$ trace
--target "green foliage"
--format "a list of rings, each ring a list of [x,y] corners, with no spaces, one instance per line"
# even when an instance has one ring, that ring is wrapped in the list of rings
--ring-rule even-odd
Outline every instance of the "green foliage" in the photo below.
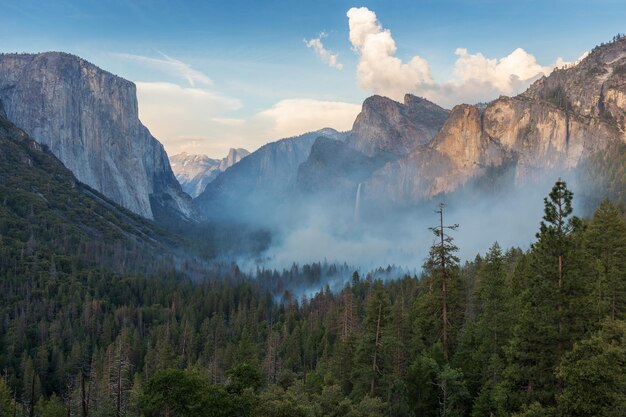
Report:
[[[225,373],[228,377],[227,386],[227,390],[232,393],[237,394],[241,394],[245,389],[249,388],[254,391],[258,391],[262,384],[262,376],[259,370],[253,366],[247,363],[239,363]]]
[[[565,388],[558,398],[558,403],[561,415],[575,417],[614,417],[626,415],[626,322],[607,319],[603,322],[601,329],[594,333],[589,337],[575,344],[572,350],[564,356],[558,369],[558,375],[564,380]]]
[[[607,200],[603,200],[590,221],[585,234],[585,245],[589,253],[595,261],[595,285],[592,291],[591,298],[600,317],[609,315],[613,319],[626,317],[626,281],[623,276],[626,269],[626,222],[614,204]]]
[[[67,413],[66,407],[60,399],[54,393],[47,401],[43,397],[39,399],[36,405],[35,412],[36,415],[44,417],[66,417]]]
[[[155,417],[159,416],[168,417],[173,416],[186,417],[204,416],[225,417],[234,415],[236,411],[234,400],[223,387],[211,385],[196,372],[169,369],[160,371],[146,383],[140,403],[141,412],[147,417]]]
[[[561,86],[557,86],[557,87],[551,90],[546,91],[543,97],[543,99],[557,107],[563,110],[567,111],[571,109],[571,104],[568,97],[565,89]]]

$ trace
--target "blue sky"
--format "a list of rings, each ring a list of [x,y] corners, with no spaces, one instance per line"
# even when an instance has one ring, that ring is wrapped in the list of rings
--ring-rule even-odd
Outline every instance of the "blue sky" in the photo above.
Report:
[[[625,30],[626,3],[622,1],[498,1],[394,0],[353,2],[338,0],[296,1],[106,1],[10,1],[0,0],[0,51],[9,52],[66,51],[80,56],[103,68],[138,83],[141,118],[171,154],[183,150],[219,156],[232,146],[257,147],[270,140],[328,125],[342,129],[348,128],[363,99],[376,92],[397,99],[408,90],[449,107],[461,101],[484,101],[502,94],[516,94],[539,76],[550,71],[560,57],[565,62],[575,62],[583,52]],[[319,52],[304,43],[315,39],[339,65],[331,66]],[[354,26],[349,26],[348,11],[354,7],[361,8],[351,16]]]

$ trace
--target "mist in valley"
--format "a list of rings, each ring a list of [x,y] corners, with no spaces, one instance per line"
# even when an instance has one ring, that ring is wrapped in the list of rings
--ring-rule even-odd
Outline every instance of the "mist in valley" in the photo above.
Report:
[[[252,271],[257,268],[289,269],[294,264],[301,265],[314,263],[350,265],[350,269],[366,273],[391,266],[400,276],[404,273],[419,274],[435,238],[429,227],[439,226],[438,205],[444,203],[444,225],[459,224],[458,229],[450,233],[459,249],[458,255],[462,262],[472,260],[479,254],[483,254],[497,241],[505,250],[514,246],[526,250],[534,240],[543,216],[544,200],[559,177],[566,179],[573,190],[577,194],[577,184],[572,173],[549,173],[538,180],[516,185],[514,167],[492,180],[498,184],[490,188],[485,186],[483,180],[471,181],[454,193],[437,196],[409,207],[400,208],[368,197],[367,183],[361,183],[358,202],[359,184],[355,184],[351,193],[339,195],[295,193],[279,202],[257,200],[246,209],[230,208],[229,213],[236,213],[237,221],[268,231],[272,239],[265,250],[254,256],[236,256],[236,262],[244,270]],[[575,197],[575,207],[583,205]],[[350,277],[346,276],[337,281],[344,282]],[[580,209],[576,214],[585,215]]]

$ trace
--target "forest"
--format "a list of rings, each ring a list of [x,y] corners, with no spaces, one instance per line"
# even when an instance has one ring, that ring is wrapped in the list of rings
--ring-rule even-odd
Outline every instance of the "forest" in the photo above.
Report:
[[[8,202],[1,203],[0,246],[0,416],[116,416],[416,416],[626,416],[626,221],[618,206],[604,199],[589,218],[577,218],[572,211],[573,194],[560,179],[545,200],[545,213],[530,249],[502,249],[497,243],[470,262],[460,263],[454,241],[455,225],[447,226],[444,207],[434,220],[433,245],[426,256],[421,274],[397,276],[354,271],[340,292],[322,286],[326,276],[347,271],[348,265],[295,265],[283,271],[259,269],[253,274],[242,273],[234,264],[193,278],[182,268],[124,268],[113,263],[131,261],[126,248],[124,257],[108,256],[105,262],[96,261],[87,241],[79,242],[83,250],[59,253],[69,244],[45,230],[56,227],[54,222],[32,222],[31,233],[12,234]],[[288,289],[309,283],[322,285],[314,296],[294,294]]]

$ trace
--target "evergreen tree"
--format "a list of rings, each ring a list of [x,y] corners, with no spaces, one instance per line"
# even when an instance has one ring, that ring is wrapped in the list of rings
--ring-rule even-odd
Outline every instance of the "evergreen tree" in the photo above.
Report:
[[[366,312],[360,336],[357,342],[355,357],[355,364],[353,372],[354,395],[360,397],[367,394],[372,397],[380,395],[384,392],[381,382],[382,378],[391,370],[387,339],[387,332],[390,313],[389,309],[390,301],[381,281],[376,281],[372,292],[367,302]]]
[[[464,288],[460,274],[459,259],[455,254],[459,250],[446,230],[456,230],[459,225],[445,226],[443,220],[443,213],[444,205],[440,204],[438,212],[440,224],[430,229],[436,237],[430,249],[428,257],[424,265],[424,285],[421,293],[417,300],[417,330],[423,339],[424,346],[430,346],[439,340],[443,349],[444,358],[448,360],[451,349],[456,344],[456,339],[462,325],[464,316],[463,295]]]
[[[517,269],[515,280],[521,283],[521,293],[519,297],[519,309],[511,340],[506,349],[509,363],[505,372],[506,386],[509,391],[509,405],[513,411],[519,410],[536,402],[545,407],[553,407],[557,393],[561,391],[562,381],[556,377],[555,370],[562,356],[589,326],[590,318],[585,283],[590,275],[587,256],[582,246],[580,237],[581,221],[572,215],[572,193],[563,181],[558,180],[545,201],[544,217],[537,238],[530,251],[528,262]]]
[[[558,369],[558,375],[564,382],[564,390],[558,397],[558,408],[562,416],[575,417],[616,417],[626,415],[626,321],[606,319],[603,323],[602,327],[588,338],[576,343],[571,351],[565,355]]]
[[[609,315],[612,319],[624,318],[626,314],[626,223],[619,211],[610,201],[605,199],[601,203],[591,219],[585,234],[586,247],[594,261],[596,281],[592,294],[592,301],[596,307],[597,314],[601,317]]]

